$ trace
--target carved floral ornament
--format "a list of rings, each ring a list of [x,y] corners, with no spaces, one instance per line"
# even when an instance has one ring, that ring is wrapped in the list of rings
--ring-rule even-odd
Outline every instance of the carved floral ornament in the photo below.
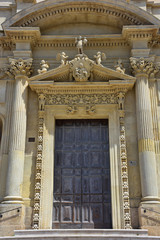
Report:
[[[130,60],[132,71],[134,75],[142,74],[146,74],[147,75],[151,78],[153,78],[155,75],[159,71],[160,67],[159,63],[154,63],[154,58],[150,57],[151,58],[137,58],[131,57]]]
[[[31,75],[32,71],[32,63],[33,59],[29,58],[31,59],[25,59],[27,60],[21,59],[13,59],[9,58],[9,62],[10,64],[5,70],[6,74],[10,77],[12,78],[16,76],[23,75],[23,76],[27,76],[29,77]]]

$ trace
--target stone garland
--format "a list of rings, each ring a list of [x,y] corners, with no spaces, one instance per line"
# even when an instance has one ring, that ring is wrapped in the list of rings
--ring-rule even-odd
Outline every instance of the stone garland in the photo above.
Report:
[[[40,204],[41,186],[41,181],[42,163],[43,145],[43,137],[44,119],[44,112],[43,110],[39,110],[38,123],[38,138],[37,151],[36,168],[35,186],[34,204],[33,215],[33,229],[39,229],[39,220]]]
[[[129,192],[128,175],[127,159],[126,142],[125,132],[124,119],[124,110],[119,110],[119,114],[120,130],[120,152],[121,166],[121,170],[122,188],[123,208],[124,224],[124,228],[127,229],[131,229],[131,220],[130,209]]]

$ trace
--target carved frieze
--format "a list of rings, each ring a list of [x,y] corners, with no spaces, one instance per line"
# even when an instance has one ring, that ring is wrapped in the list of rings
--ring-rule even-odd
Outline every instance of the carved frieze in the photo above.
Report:
[[[68,105],[72,106],[77,105],[88,105],[93,104],[91,105],[100,104],[117,104],[117,94],[115,93],[111,93],[106,94],[56,94],[46,94],[46,105]]]

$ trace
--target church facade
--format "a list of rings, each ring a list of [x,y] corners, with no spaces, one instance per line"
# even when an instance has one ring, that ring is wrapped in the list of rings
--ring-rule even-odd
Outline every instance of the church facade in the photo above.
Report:
[[[148,229],[150,235],[160,235],[160,86],[160,4],[156,1],[149,1],[83,0],[46,0],[42,1],[26,0],[0,1],[0,51],[0,197],[0,236],[13,235],[13,231],[19,229]]]

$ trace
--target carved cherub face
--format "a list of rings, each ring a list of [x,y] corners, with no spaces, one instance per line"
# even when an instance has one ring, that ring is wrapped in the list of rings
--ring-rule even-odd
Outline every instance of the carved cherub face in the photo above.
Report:
[[[41,64],[45,64],[45,60],[43,60],[42,59]]]

